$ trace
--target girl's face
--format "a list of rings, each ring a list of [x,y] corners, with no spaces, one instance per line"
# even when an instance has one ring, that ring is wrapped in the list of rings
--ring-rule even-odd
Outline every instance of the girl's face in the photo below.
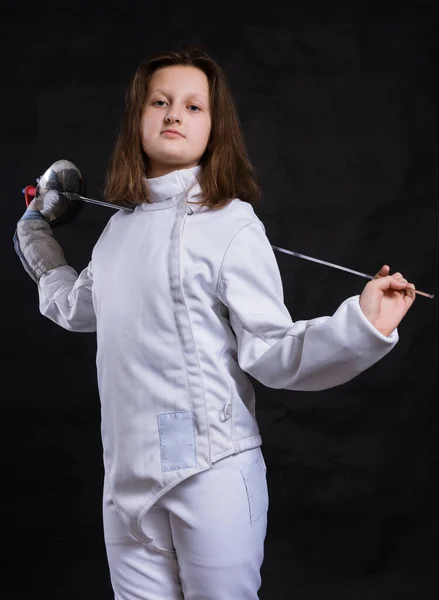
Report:
[[[198,164],[206,148],[211,128],[211,120],[209,96],[209,83],[206,74],[196,67],[179,65],[161,68],[154,72],[150,80],[146,101],[141,120],[141,140],[143,149],[148,157],[150,166],[148,174],[149,178],[161,176],[177,169],[190,168]]]

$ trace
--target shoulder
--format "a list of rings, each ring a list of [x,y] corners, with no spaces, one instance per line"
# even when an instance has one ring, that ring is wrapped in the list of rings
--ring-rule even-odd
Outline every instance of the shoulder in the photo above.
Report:
[[[125,230],[127,224],[133,217],[135,211],[127,210],[122,210],[116,209],[116,212],[110,216],[94,246],[94,252],[107,244],[114,244],[114,236],[122,235]]]
[[[139,209],[139,205],[132,209],[120,209],[115,207],[115,211],[113,215],[111,215],[105,227],[104,232],[110,229],[121,226],[122,227],[126,226],[134,217],[134,216]]]
[[[211,208],[201,205],[197,206],[191,205],[194,210],[194,214],[186,219],[184,230],[185,245],[191,248],[192,256],[198,256],[203,260],[211,260],[218,265],[222,262],[229,248],[233,246],[236,239],[240,239],[243,235],[247,237],[244,232],[251,229],[257,230],[256,236],[265,236],[265,228],[256,214],[252,205],[236,198],[221,208]]]
[[[222,208],[218,209],[210,209],[206,211],[202,211],[206,218],[218,232],[223,234],[227,237],[232,238],[242,229],[251,224],[255,224],[260,226],[265,232],[265,228],[262,222],[256,214],[252,205],[237,198],[235,198]]]
[[[225,252],[227,248],[235,237],[239,235],[241,231],[249,229],[248,225],[252,225],[251,229],[257,229],[265,236],[265,228],[262,222],[256,214],[252,205],[235,197],[226,205],[220,208],[213,209],[206,207],[194,211],[199,213],[193,222],[194,228],[191,230],[196,238],[209,239],[209,245],[216,245],[221,252]]]

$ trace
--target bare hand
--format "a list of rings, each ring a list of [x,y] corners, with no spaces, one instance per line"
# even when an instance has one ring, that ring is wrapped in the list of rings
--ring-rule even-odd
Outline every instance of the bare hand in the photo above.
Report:
[[[374,279],[367,283],[360,296],[360,306],[364,314],[374,327],[384,335],[389,336],[396,327],[397,327],[412,305],[416,297],[414,284],[408,282],[399,272],[389,275],[390,269],[389,265],[384,265],[376,275]]]

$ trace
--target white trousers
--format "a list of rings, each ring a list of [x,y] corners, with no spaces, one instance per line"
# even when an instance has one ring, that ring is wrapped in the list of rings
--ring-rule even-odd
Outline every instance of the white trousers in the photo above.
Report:
[[[265,465],[260,447],[220,460],[209,469],[184,480],[163,496],[146,515],[142,527],[146,537],[143,545],[130,534],[119,516],[104,483],[103,506],[103,521],[105,541],[111,581],[116,600],[257,600],[261,581],[260,573],[267,522],[268,497]]]

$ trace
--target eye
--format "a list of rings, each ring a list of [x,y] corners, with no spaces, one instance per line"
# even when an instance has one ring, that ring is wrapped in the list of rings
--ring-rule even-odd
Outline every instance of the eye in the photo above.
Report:
[[[154,107],[155,105],[164,106],[166,103],[166,101],[162,100],[157,100],[153,102]]]
[[[199,107],[195,105],[191,105],[188,107],[190,110],[190,112],[199,112],[201,110],[200,107]]]

